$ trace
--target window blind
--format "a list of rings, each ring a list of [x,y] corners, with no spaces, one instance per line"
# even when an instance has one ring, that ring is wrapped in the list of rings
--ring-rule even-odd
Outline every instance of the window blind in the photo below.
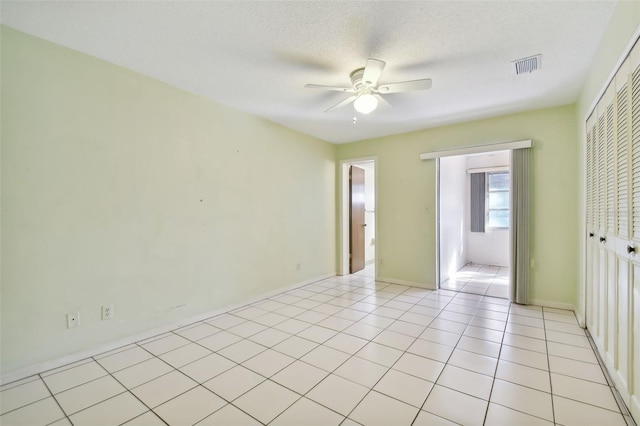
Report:
[[[485,181],[486,173],[471,173],[470,176],[471,180],[470,191],[470,232],[485,232],[485,190],[486,186]]]

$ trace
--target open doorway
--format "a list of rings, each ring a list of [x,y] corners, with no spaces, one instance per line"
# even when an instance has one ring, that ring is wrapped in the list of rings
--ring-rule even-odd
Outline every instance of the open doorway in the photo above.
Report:
[[[438,224],[439,240],[439,288],[503,298],[509,298],[510,292],[510,220],[510,151],[497,151],[485,153],[444,157],[439,159]]]
[[[376,217],[375,200],[376,188],[375,158],[342,162],[342,174],[341,240],[342,252],[340,270],[341,275],[355,274],[375,278],[376,240]]]

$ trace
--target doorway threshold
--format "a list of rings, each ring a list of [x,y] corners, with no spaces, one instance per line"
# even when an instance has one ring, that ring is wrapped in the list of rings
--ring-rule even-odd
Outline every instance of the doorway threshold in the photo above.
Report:
[[[440,284],[440,289],[469,293],[506,299],[509,299],[509,268],[506,267],[468,263],[461,268],[446,280]]]

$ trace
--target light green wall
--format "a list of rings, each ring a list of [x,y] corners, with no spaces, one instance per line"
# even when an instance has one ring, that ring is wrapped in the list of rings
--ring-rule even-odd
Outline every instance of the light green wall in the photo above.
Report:
[[[212,102],[116,66],[9,29],[2,26],[1,79],[1,239],[2,247],[1,296],[2,372],[72,353],[239,301],[276,288],[335,272],[338,254],[335,221],[338,210],[336,154],[338,160],[377,156],[378,275],[400,281],[431,285],[435,283],[435,162],[417,159],[424,151],[533,138],[531,252],[535,259],[530,290],[531,299],[573,304],[581,311],[583,301],[582,168],[584,117],[640,21],[640,2],[622,0],[616,7],[577,104],[334,146]],[[107,323],[99,320],[101,304],[114,303],[117,317]],[[66,330],[64,314],[81,311],[81,328]]]
[[[578,254],[574,247],[578,232],[578,153],[577,149],[574,106],[564,106],[454,125],[347,144],[338,146],[338,161],[371,156],[377,156],[377,201],[378,235],[378,275],[398,281],[434,285],[436,272],[435,215],[435,160],[420,161],[419,154],[424,152],[500,142],[530,139],[534,141],[531,158],[531,255],[535,260],[535,266],[531,271],[530,298],[534,300],[573,304],[575,300],[578,275]]]
[[[593,61],[577,102],[576,126],[577,126],[580,162],[579,167],[579,174],[580,184],[579,188],[581,212],[579,217],[580,227],[577,243],[580,253],[579,272],[580,276],[576,300],[577,314],[580,319],[584,319],[585,287],[585,239],[584,194],[585,189],[584,185],[585,145],[586,141],[585,132],[585,123],[598,97],[608,82],[607,80],[615,69],[617,63],[629,43],[640,26],[640,1],[619,1],[609,22]]]
[[[4,27],[1,33],[2,252],[1,291],[2,373],[89,348],[228,305],[268,291],[335,272],[335,146],[226,107],[108,63]],[[80,311],[81,327],[67,330],[65,313]],[[110,321],[99,321],[102,304],[114,304],[115,318]]]

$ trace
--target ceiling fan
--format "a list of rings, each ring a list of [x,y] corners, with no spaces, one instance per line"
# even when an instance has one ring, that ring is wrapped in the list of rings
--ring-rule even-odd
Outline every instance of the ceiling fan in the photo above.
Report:
[[[305,88],[328,90],[349,93],[354,93],[350,97],[327,109],[325,112],[329,112],[354,102],[355,110],[364,114],[368,114],[377,108],[379,99],[383,99],[381,95],[386,94],[430,89],[432,85],[431,79],[423,79],[378,85],[378,81],[384,69],[386,63],[380,60],[369,58],[366,62],[365,67],[354,70],[350,75],[350,77],[353,87],[342,87],[312,84],[305,85]]]

